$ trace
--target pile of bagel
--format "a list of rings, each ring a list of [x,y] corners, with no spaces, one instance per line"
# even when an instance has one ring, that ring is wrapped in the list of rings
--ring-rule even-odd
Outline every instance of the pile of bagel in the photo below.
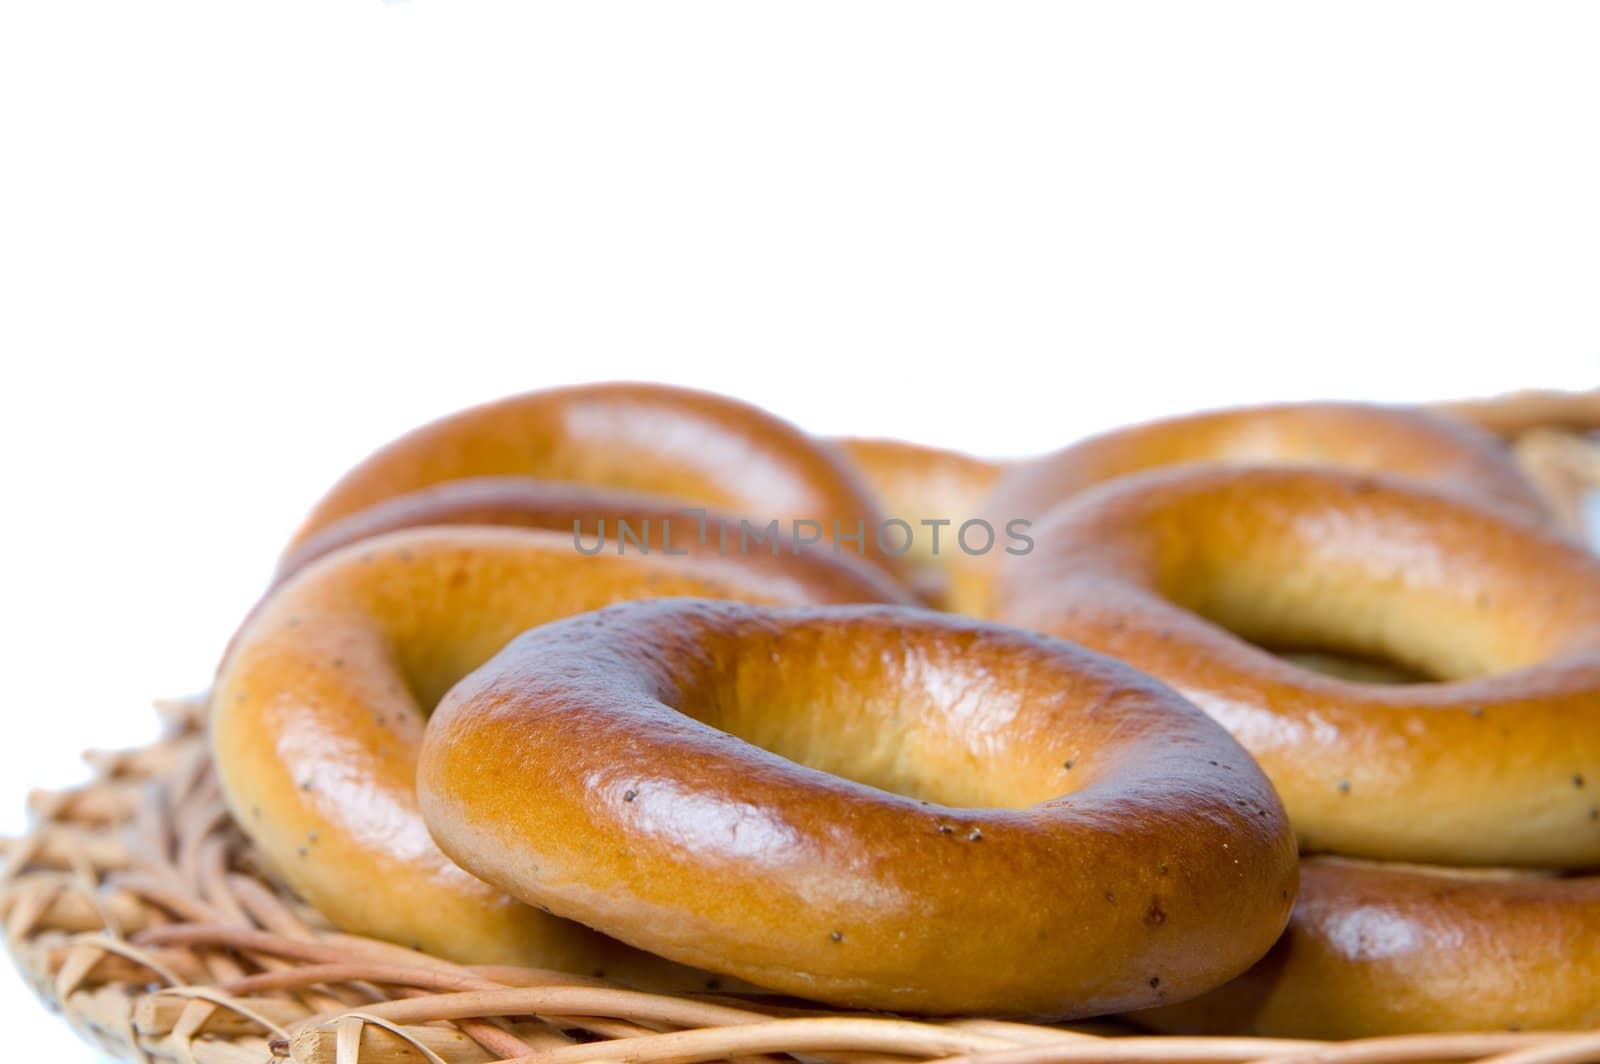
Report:
[[[1600,772],[1600,559],[1516,461],[1498,426],[1475,410],[1317,402],[1208,412],[1111,431],[1037,458],[1000,462],[895,441],[815,438],[760,409],[717,395],[647,384],[600,384],[529,393],[447,416],[379,449],[327,492],[283,554],[275,582],[232,639],[213,687],[210,738],[230,811],[275,873],[336,925],[470,964],[553,969],[663,992],[762,992],[894,1013],[1067,1019],[1118,1014],[1158,1031],[1340,1038],[1406,1032],[1587,1027],[1600,1024],[1600,872]],[[1600,400],[1595,394],[1550,399],[1573,428],[1600,428]]]

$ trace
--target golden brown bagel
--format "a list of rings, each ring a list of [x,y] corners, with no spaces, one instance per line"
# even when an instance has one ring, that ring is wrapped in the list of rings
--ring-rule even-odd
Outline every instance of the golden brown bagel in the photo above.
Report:
[[[652,965],[590,932],[512,902],[454,866],[431,842],[415,805],[414,767],[426,715],[449,687],[529,627],[621,600],[664,594],[788,601],[792,583],[752,570],[736,583],[726,570],[708,574],[686,559],[578,555],[569,536],[528,530],[463,528],[401,532],[358,543],[305,569],[270,595],[239,634],[216,680],[211,724],[215,757],[228,804],[246,833],[298,892],[341,928],[397,941],[463,962],[520,964],[588,971],[596,965],[629,978],[651,977]]]
[[[914,523],[926,518],[960,519],[976,515],[981,501],[1008,467],[1008,463],[917,443],[885,438],[841,437],[830,441],[851,461],[880,500],[883,512]]]
[[[880,517],[865,485],[841,458],[797,428],[757,408],[729,398],[687,389],[636,383],[606,383],[531,392],[461,411],[411,432],[374,453],[341,479],[314,509],[291,544],[291,550],[336,521],[391,498],[448,481],[483,476],[518,476],[642,492],[766,523],[777,520],[782,527],[798,520],[818,522],[832,545],[835,521],[846,536],[861,531],[860,545],[844,544],[897,570],[899,564],[879,551],[875,535]]]
[[[1314,402],[1231,408],[1157,420],[1099,434],[1050,454],[1018,464],[997,483],[985,503],[993,521],[1040,517],[1053,507],[1091,487],[1116,478],[1161,467],[1204,463],[1328,466],[1407,477],[1541,521],[1551,516],[1541,495],[1494,438],[1466,423],[1420,408],[1349,402]],[[961,568],[953,596],[956,609],[985,616],[989,614],[989,584],[1003,556],[995,555]]]
[[[1572,878],[1385,865],[1320,858],[1302,863],[1300,896],[1285,938],[1251,971],[1215,992],[1134,1018],[1164,1031],[1339,1039],[1433,1031],[1573,1029],[1600,1025],[1600,876]]]
[[[1003,567],[994,600],[1000,617],[1111,654],[1169,683],[1220,720],[1255,755],[1282,795],[1305,848],[1372,858],[1447,863],[1578,867],[1600,863],[1600,824],[1591,818],[1600,763],[1600,559],[1540,526],[1400,481],[1334,471],[1255,468],[1150,473],[1108,484],[1059,509],[1034,529],[1038,550]],[[1247,643],[1331,650],[1391,660],[1443,682],[1397,686],[1358,683],[1310,672]]]
[[[940,448],[893,439],[844,437],[831,441],[847,457],[876,495],[885,517],[907,522],[913,532],[906,558],[912,569],[911,583],[927,602],[944,605],[953,569],[960,566],[963,555],[956,538],[961,523],[987,515],[981,503],[1007,467],[1007,463]]]
[[[791,601],[832,602],[854,601],[911,602],[910,593],[878,567],[849,552],[818,544],[797,544],[795,539],[755,542],[754,532],[735,518],[638,493],[517,477],[479,477],[447,482],[385,500],[331,523],[290,550],[279,563],[279,582],[321,556],[369,537],[412,528],[448,526],[491,526],[541,529],[568,534],[576,552],[694,558],[703,571],[726,570],[737,580],[749,581],[752,571],[771,586],[773,598]]]
[[[1331,466],[1416,479],[1481,502],[1493,503],[1537,520],[1547,516],[1542,499],[1495,440],[1484,432],[1421,408],[1349,402],[1315,402],[1224,409],[1153,421],[1100,434],[1023,465],[996,487],[995,506],[1037,516],[1065,499],[1104,481],[1157,467],[1206,462],[1211,463]]]
[[[1484,399],[1458,400],[1436,404],[1435,408],[1447,415],[1465,420],[1501,438],[1526,474],[1549,503],[1563,526],[1593,544],[1600,527],[1595,527],[1590,515],[1590,496],[1600,484],[1600,389],[1577,392],[1553,391],[1526,391]]]
[[[451,690],[428,726],[417,782],[423,810],[435,838],[465,868],[521,898],[673,959],[833,1004],[936,1013],[1078,1016],[1190,996],[1260,957],[1283,926],[1295,887],[1295,849],[1279,801],[1252,761],[1223,730],[1166,688],[1116,662],[1032,633],[895,607],[765,610],[734,603],[666,601],[619,606],[531,631]]]

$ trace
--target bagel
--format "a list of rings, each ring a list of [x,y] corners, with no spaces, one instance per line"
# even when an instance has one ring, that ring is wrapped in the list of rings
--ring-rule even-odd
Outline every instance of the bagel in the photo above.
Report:
[[[607,941],[587,930],[519,905],[454,866],[429,839],[414,796],[415,762],[427,713],[450,686],[531,626],[629,598],[665,595],[748,598],[759,601],[849,601],[851,593],[793,595],[793,582],[769,580],[760,572],[705,571],[689,559],[577,554],[570,536],[528,530],[460,528],[400,532],[363,541],[311,564],[268,596],[239,633],[217,675],[212,702],[212,747],[225,798],[243,830],[298,893],[340,928],[413,946],[460,962],[526,965],[587,972],[597,967],[637,982],[663,979],[666,966]]]
[[[985,515],[981,503],[1007,468],[1007,463],[935,447],[892,439],[843,436],[832,441],[859,472],[875,494],[883,514],[906,522],[914,532],[905,558],[912,570],[912,586],[932,605],[943,605],[949,592],[952,572],[964,558],[956,537],[962,522]]]
[[[349,472],[317,503],[290,544],[291,552],[334,523],[374,504],[449,481],[479,477],[517,476],[644,493],[755,521],[760,526],[808,521],[830,534],[829,542],[899,571],[900,563],[880,549],[876,534],[881,519],[867,487],[841,457],[797,428],[753,406],[725,397],[686,389],[639,383],[604,383],[532,392],[467,409],[410,432],[374,453]]]
[[[573,483],[513,477],[478,477],[451,481],[386,499],[328,524],[284,554],[276,579],[283,581],[318,558],[368,538],[407,529],[448,526],[491,526],[539,529],[568,533],[578,553],[654,554],[663,557],[692,557],[703,571],[724,570],[744,581],[759,577],[776,599],[800,602],[911,602],[910,592],[876,566],[851,554],[794,539],[753,541],[753,533],[736,518],[686,506],[641,493],[598,489]]]
[[[463,867],[508,893],[668,958],[834,1005],[932,1013],[1081,1016],[1182,998],[1213,986],[1260,956],[1284,927],[1295,886],[1295,849],[1280,802],[1254,763],[1223,730],[1165,687],[1112,660],[1032,633],[895,607],[764,609],[737,603],[662,601],[618,606],[531,630],[450,690],[429,724],[418,771],[419,802],[435,840]]]
[[[1549,529],[1406,482],[1337,471],[1248,468],[1156,472],[1120,479],[1057,509],[1034,530],[1039,549],[1002,567],[994,598],[998,617],[1114,655],[1172,685],[1223,723],[1259,761],[1282,795],[1305,849],[1383,860],[1573,868],[1600,864],[1600,824],[1592,816],[1600,770],[1600,559]],[[1397,662],[1436,682],[1381,686],[1318,674],[1275,656],[1261,646],[1335,650]]]
[[[1196,463],[1299,465],[1329,466],[1421,480],[1448,491],[1540,520],[1549,517],[1542,499],[1494,437],[1460,421],[1422,408],[1351,402],[1310,402],[1231,408],[1157,420],[1097,435],[1020,466],[996,488],[995,505],[1034,517],[1074,494],[1110,479],[1158,467]]]
[[[1600,877],[1494,873],[1373,864],[1317,857],[1301,864],[1301,892],[1287,933],[1268,955],[1245,976],[1194,1000],[1134,1016],[1136,1021],[1163,1031],[1338,1039],[1439,1031],[1576,1029],[1600,1025]]]
[[[1157,420],[1099,434],[1042,457],[1019,463],[998,482],[985,503],[992,520],[1038,519],[1053,507],[1093,486],[1124,476],[1163,467],[1198,464],[1326,466],[1412,478],[1536,521],[1551,521],[1550,507],[1495,438],[1463,421],[1421,408],[1350,402],[1311,402],[1232,408]],[[990,584],[1002,558],[997,556],[962,568],[954,595],[956,608],[979,615],[988,615]]]

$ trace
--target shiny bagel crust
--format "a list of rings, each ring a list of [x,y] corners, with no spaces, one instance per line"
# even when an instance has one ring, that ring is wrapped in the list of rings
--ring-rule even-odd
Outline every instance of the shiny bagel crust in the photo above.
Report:
[[[1014,464],[996,483],[984,500],[991,522],[1021,518],[1037,521],[1050,510],[1086,490],[1119,477],[1167,467],[1210,464],[1320,466],[1414,478],[1445,490],[1540,521],[1553,520],[1551,508],[1498,440],[1469,423],[1420,407],[1351,402],[1308,402],[1228,408],[1154,420],[1100,433],[1051,453]],[[990,616],[993,577],[1004,558],[991,556],[960,567],[950,596],[956,609],[979,616]]]
[[[916,533],[905,559],[912,565],[914,586],[931,605],[946,606],[953,573],[965,560],[956,539],[958,527],[966,520],[985,516],[984,500],[1009,467],[1008,463],[926,445],[886,438],[840,437],[831,441],[862,475],[875,494],[884,515],[906,521]],[[924,526],[923,521],[942,521],[950,523],[937,529]]]
[[[979,505],[1009,467],[1008,463],[951,450],[896,439],[841,436],[830,441],[858,469],[881,503],[884,513],[915,523],[925,518],[942,518],[957,521],[979,514]]]
[[[1302,863],[1300,895],[1287,933],[1266,957],[1245,976],[1191,1001],[1133,1017],[1139,1022],[1169,1032],[1342,1039],[1435,1031],[1587,1029],[1600,1023],[1600,877],[1486,873],[1317,858]]]
[[[796,427],[746,403],[710,393],[644,383],[603,383],[531,392],[460,411],[411,432],[375,452],[349,472],[318,503],[293,540],[291,551],[338,520],[400,495],[464,478],[517,476],[640,492],[765,523],[816,520],[830,537],[836,521],[846,535],[863,528],[861,552],[895,570],[900,565],[877,550],[874,533],[881,517],[865,484],[840,456]]]
[[[1446,864],[1578,867],[1600,863],[1600,824],[1592,816],[1600,774],[1600,558],[1541,526],[1398,480],[1332,471],[1255,468],[1156,472],[1120,479],[1059,508],[1035,530],[1038,550],[1003,567],[994,600],[1001,618],[1106,652],[1172,685],[1224,724],[1257,759],[1282,795],[1305,849],[1360,857]],[[1404,685],[1365,684],[1318,674],[1275,656],[1260,646],[1335,650],[1399,662],[1439,681]]]
[[[300,894],[342,929],[381,937],[466,963],[501,963],[609,974],[659,984],[670,968],[589,931],[513,902],[455,866],[432,844],[416,806],[415,766],[426,717],[444,691],[530,627],[623,600],[660,595],[748,598],[757,601],[841,601],[790,596],[793,585],[752,570],[737,582],[729,570],[705,571],[688,559],[577,554],[569,535],[516,529],[456,528],[400,532],[365,540],[305,567],[268,597],[237,636],[215,682],[211,723],[213,749],[226,800],[245,833]]]
[[[1000,510],[1034,517],[1090,487],[1123,476],[1161,467],[1199,463],[1326,466],[1420,480],[1446,491],[1541,521],[1549,516],[1544,500],[1493,436],[1461,421],[1423,408],[1351,402],[1312,402],[1222,409],[1157,420],[1099,434],[1019,466],[997,486],[991,502]]]
[[[1226,732],[1169,690],[1117,662],[1033,633],[894,607],[774,610],[727,602],[662,601],[618,606],[530,631],[451,690],[428,726],[417,779],[421,806],[435,839],[460,865],[511,894],[668,958],[835,1005],[933,1013],[1080,1016],[1180,999],[1216,985],[1260,956],[1283,928],[1296,884],[1296,856],[1284,812],[1266,779]]]
[[[375,503],[319,530],[283,556],[277,578],[280,582],[322,556],[373,536],[423,527],[483,526],[540,529],[567,534],[577,552],[693,558],[701,572],[726,571],[740,583],[756,578],[769,585],[774,599],[801,602],[911,602],[911,593],[881,569],[847,549],[835,551],[827,544],[797,544],[793,538],[757,541],[737,518],[639,493],[519,477],[478,477],[450,481]]]

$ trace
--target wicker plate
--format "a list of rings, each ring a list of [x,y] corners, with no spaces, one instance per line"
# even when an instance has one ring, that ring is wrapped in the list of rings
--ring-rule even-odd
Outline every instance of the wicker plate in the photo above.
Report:
[[[317,1064],[388,1064],[403,1061],[482,1062],[513,1058],[561,1064],[607,1060],[678,1062],[729,1059],[760,1061],[781,1053],[860,1064],[880,1058],[1022,1064],[1051,1061],[1428,1061],[1492,1059],[1508,1063],[1600,1060],[1600,1033],[1494,1033],[1377,1039],[1339,1044],[1290,1040],[1145,1036],[1109,1025],[1054,1027],[975,1019],[929,1022],[829,1011],[765,999],[710,995],[666,996],[629,991],[605,982],[532,969],[468,968],[380,941],[338,933],[263,872],[223,806],[202,733],[204,703],[194,700],[162,704],[168,735],[148,748],[88,756],[96,777],[83,788],[34,796],[35,829],[5,846],[0,901],[9,948],[28,982],[87,1039],[124,1060],[217,1064],[260,1064],[276,1057]]]
[[[562,1064],[594,1061],[683,1062],[726,1059],[771,1062],[775,1053],[852,1064],[899,1060],[977,1061],[1012,1064],[1058,1061],[1289,1061],[1352,1062],[1487,1060],[1510,1064],[1600,1061],[1600,1032],[1430,1035],[1335,1043],[1287,1040],[1150,1036],[1110,1025],[1055,1027],[975,1019],[927,1022],[809,1008],[797,1003],[727,995],[665,996],[631,991],[597,980],[538,970],[465,967],[386,943],[339,933],[268,875],[224,809],[203,736],[204,702],[189,700],[163,704],[167,735],[149,747],[114,754],[90,753],[95,778],[82,788],[33,796],[34,829],[24,838],[0,843],[0,910],[9,950],[35,992],[88,1040],[121,1059],[196,1064],[256,1064],[278,1058],[321,1064],[386,1064],[399,1061],[476,1062],[516,1059]],[[1521,423],[1503,430],[1535,477],[1575,523],[1584,486],[1600,483],[1600,447],[1564,425],[1554,429]],[[1503,418],[1519,409],[1501,405],[1488,412]]]

